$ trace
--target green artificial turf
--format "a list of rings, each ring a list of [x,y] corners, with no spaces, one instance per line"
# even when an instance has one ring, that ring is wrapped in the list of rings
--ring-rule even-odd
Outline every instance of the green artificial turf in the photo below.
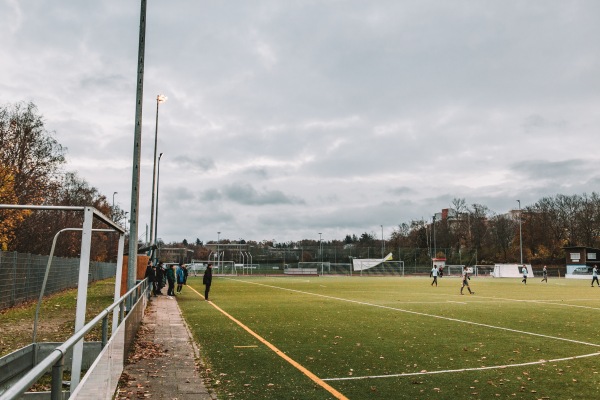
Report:
[[[470,283],[475,295],[460,295],[460,279],[444,276],[436,289],[426,278],[375,277],[215,277],[211,291],[212,302],[346,397],[352,399],[486,399],[493,398],[544,399],[592,399],[600,394],[600,355],[574,359],[569,357],[600,353],[599,315],[600,288],[590,288],[588,281],[555,279],[546,284],[530,278],[528,286],[521,284],[519,279],[473,278]],[[202,278],[189,278],[187,286],[177,300],[200,348],[214,387],[221,398],[286,399],[330,399],[332,395],[189,288],[203,293]]]

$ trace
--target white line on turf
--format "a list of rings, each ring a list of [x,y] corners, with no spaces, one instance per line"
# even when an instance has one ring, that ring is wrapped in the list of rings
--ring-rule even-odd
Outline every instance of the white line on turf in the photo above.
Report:
[[[536,300],[518,299],[502,298],[498,297],[478,296],[479,298],[492,299],[496,301],[498,300],[514,302],[535,303],[539,304],[554,305],[566,307],[570,307],[581,308],[587,309],[600,310],[600,307],[595,307],[579,305],[565,303],[561,301],[557,300]],[[568,300],[571,301],[573,300]]]
[[[547,335],[510,328],[496,326],[487,324],[447,317],[431,314],[403,309],[382,305],[348,299],[315,293],[269,285],[256,282],[246,281],[238,279],[230,278],[229,279],[250,284],[267,287],[309,295],[356,304],[391,310],[410,314],[424,316],[444,320],[467,324],[471,325],[500,330],[522,334],[573,343],[600,348],[600,344],[592,343],[571,339]]]
[[[332,381],[355,380],[369,379],[386,378],[403,377],[423,375],[428,375],[459,372],[478,371],[496,369],[502,369],[514,367],[518,367],[535,365],[572,360],[583,358],[592,357],[600,355],[600,352],[576,356],[548,360],[542,360],[530,362],[514,364],[501,365],[482,367],[467,368],[432,371],[426,371],[410,373],[405,373],[384,375],[362,376],[343,377],[335,378],[323,378],[322,381]]]

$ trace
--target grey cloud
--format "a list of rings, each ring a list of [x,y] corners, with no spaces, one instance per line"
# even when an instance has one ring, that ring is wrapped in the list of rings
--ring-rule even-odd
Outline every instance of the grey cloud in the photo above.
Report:
[[[223,196],[222,195],[219,190],[215,189],[209,189],[202,192],[200,198],[203,201],[209,202],[221,200]]]
[[[522,175],[529,180],[537,181],[538,180],[554,180],[555,182],[574,178],[580,179],[582,175],[589,174],[597,168],[594,165],[586,161],[579,159],[573,159],[558,161],[547,161],[539,160],[528,160],[515,163],[511,166],[511,170],[516,174]]]
[[[304,200],[291,196],[285,195],[282,191],[276,190],[265,190],[260,192],[250,185],[242,183],[230,184],[223,189],[223,194],[230,200],[237,203],[248,205],[262,205],[285,204],[303,204]]]
[[[212,158],[202,157],[203,156],[194,157],[187,155],[182,155],[176,157],[174,161],[179,167],[186,169],[190,169],[198,171],[203,172],[209,171],[215,168],[215,163]]]
[[[409,195],[414,193],[414,190],[408,187],[404,187],[400,186],[401,187],[393,187],[389,189],[388,190],[389,193],[396,195],[404,196],[405,195]]]

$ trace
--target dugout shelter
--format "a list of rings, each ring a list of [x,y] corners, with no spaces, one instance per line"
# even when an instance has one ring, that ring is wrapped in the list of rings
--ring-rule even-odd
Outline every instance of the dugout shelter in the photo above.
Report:
[[[570,246],[568,247],[564,247],[566,258],[566,278],[577,279],[591,279],[593,269],[594,265],[600,265],[600,249],[586,246]]]

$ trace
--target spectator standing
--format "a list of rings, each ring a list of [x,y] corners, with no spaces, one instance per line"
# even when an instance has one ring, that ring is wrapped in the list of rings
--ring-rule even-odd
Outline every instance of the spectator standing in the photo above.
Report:
[[[157,282],[156,270],[156,266],[152,265],[152,261],[149,261],[145,274],[145,278],[147,278],[152,291],[155,297],[157,296],[156,292]]]
[[[168,288],[167,295],[170,296],[175,296],[174,290],[175,280],[175,265],[171,265],[167,268],[166,273]]]
[[[183,267],[184,276],[183,283],[185,285],[187,284],[187,280],[189,273],[188,269],[186,265],[181,266]]]
[[[203,283],[205,286],[205,300],[208,301],[209,299],[209,293],[212,282],[212,263],[209,263],[204,273],[203,278]]]
[[[161,263],[160,261],[156,270],[156,281],[157,295],[162,295],[161,291],[164,286],[165,272],[162,261]]]
[[[177,283],[177,293],[180,293],[182,289],[182,287],[184,283],[184,272],[183,265],[180,263],[177,267],[176,273]]]

